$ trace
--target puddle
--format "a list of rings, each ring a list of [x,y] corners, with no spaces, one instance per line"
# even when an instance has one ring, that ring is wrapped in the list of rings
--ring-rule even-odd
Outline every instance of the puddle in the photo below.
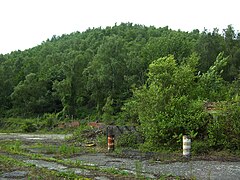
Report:
[[[24,160],[24,162],[36,165],[36,167],[45,168],[50,169],[48,170],[53,170],[61,172],[68,172],[66,171],[74,172],[76,174],[84,176],[90,176],[92,175],[90,171],[88,170],[77,168],[68,168],[68,167],[54,162],[50,162],[42,160]]]
[[[209,161],[201,161],[179,162],[170,163],[156,162],[153,164],[143,160],[143,161],[125,158],[115,158],[103,153],[96,154],[86,154],[75,157],[74,156],[74,160],[78,160],[87,163],[91,163],[101,168],[115,168],[120,170],[125,171],[131,174],[136,174],[136,161],[141,170],[141,174],[142,174],[146,177],[155,179],[157,176],[169,174],[177,176],[186,177],[195,177],[198,179],[240,179],[240,162],[231,162]],[[68,159],[73,161],[73,158]]]
[[[112,180],[106,177],[95,177],[94,180]]]
[[[27,138],[25,139],[32,140],[44,140],[44,138],[37,137],[33,137],[31,138]]]
[[[96,154],[87,154],[79,156],[69,159],[70,160],[79,160],[85,163],[82,164],[94,165],[99,167],[102,169],[110,168],[114,168],[118,170],[124,171],[127,173],[135,175],[136,173],[136,160],[129,159],[125,158],[117,158],[109,156],[103,153],[100,153]],[[141,173],[144,177],[152,179],[156,179],[156,176],[148,172],[145,172],[144,168],[145,166],[144,161],[142,165],[143,167]]]
[[[66,170],[73,172],[78,175],[87,176],[91,175],[91,172],[88,170],[76,168],[70,168]]]
[[[30,134],[14,133],[0,133],[0,140],[14,140],[31,141],[47,141],[64,140],[72,136],[71,134]]]
[[[32,153],[42,154],[41,153],[43,152],[43,148],[26,148],[26,150]]]
[[[50,162],[41,160],[24,160],[24,162],[36,165],[37,167],[41,167],[42,169],[42,167],[46,168],[50,170],[54,170],[59,171],[61,172],[66,171],[67,167],[60,164],[54,162]]]
[[[155,176],[151,174],[149,174],[145,172],[141,172],[141,175],[147,178],[152,179],[156,179],[156,176]],[[121,170],[127,173],[137,175],[136,171],[130,170]]]
[[[15,178],[19,178],[17,179],[22,178],[23,178],[27,176],[29,172],[23,171],[15,171],[11,172],[5,173],[2,174],[2,178],[11,178],[9,179]]]

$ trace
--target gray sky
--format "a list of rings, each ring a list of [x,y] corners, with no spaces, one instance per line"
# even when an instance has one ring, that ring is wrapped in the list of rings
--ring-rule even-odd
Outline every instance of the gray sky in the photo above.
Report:
[[[236,30],[240,30],[240,15],[239,10],[240,0],[230,0],[226,1],[218,0],[0,0],[0,53],[4,54],[16,50],[22,50],[33,47],[50,38],[54,35],[68,34],[77,31],[85,31],[87,28],[112,26],[116,23],[119,24],[122,22],[130,22],[147,26],[152,25],[159,27],[169,26],[170,28],[178,30],[191,31],[198,28],[201,32],[205,28],[211,31],[215,26],[221,30],[231,23]]]

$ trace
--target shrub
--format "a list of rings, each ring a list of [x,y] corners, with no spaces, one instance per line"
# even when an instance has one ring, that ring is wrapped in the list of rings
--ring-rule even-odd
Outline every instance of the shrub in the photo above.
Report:
[[[43,119],[45,120],[45,124],[44,124],[46,128],[50,128],[49,129],[53,128],[56,123],[56,121],[57,119],[55,114],[51,114],[47,113],[45,115],[44,113]]]
[[[22,127],[24,132],[35,132],[37,129],[36,125],[32,122],[27,122],[22,126],[24,127]]]
[[[107,139],[106,135],[102,134],[102,135],[97,136],[97,145],[100,147],[107,147]]]
[[[139,134],[135,133],[125,133],[121,135],[117,138],[116,142],[117,146],[122,147],[137,148],[138,148],[139,144]]]
[[[191,145],[191,150],[193,154],[203,154],[208,153],[210,149],[208,148],[210,148],[208,142],[206,141],[199,141],[195,140],[197,141],[193,141]]]
[[[5,119],[1,119],[1,124],[0,128],[1,132],[20,132],[24,131],[23,128],[24,125],[26,121],[24,120],[26,119],[16,118],[3,118]]]
[[[59,147],[58,152],[62,155],[69,155],[67,156],[72,155],[78,152],[79,150],[77,147],[65,144],[63,144]]]
[[[208,133],[209,143],[213,148],[221,150],[222,149],[236,150],[240,150],[240,138],[239,140],[240,134],[240,123],[239,119],[240,115],[240,110],[239,108],[240,102],[231,102],[233,103],[224,104],[221,106],[221,110],[220,110],[214,114],[212,121],[209,123],[208,128]]]

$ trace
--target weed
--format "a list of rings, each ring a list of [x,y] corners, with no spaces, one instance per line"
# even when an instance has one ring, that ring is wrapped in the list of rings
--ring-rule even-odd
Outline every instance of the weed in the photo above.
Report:
[[[119,147],[115,149],[114,152],[115,155],[122,155],[123,153],[123,148]]]
[[[25,151],[22,149],[22,142],[18,140],[15,141],[6,141],[1,143],[1,148],[0,148],[1,150],[13,153],[20,153]]]
[[[63,143],[65,144],[59,145],[61,146],[51,145],[47,145],[39,144],[31,146],[31,148],[37,148],[41,150],[41,152],[43,152],[47,154],[54,154],[62,156],[70,156],[77,153],[81,151],[81,148],[79,147],[77,147],[70,145]]]
[[[148,160],[149,165],[150,164],[153,164],[157,161],[153,158],[152,158]]]
[[[117,142],[117,146],[122,147],[134,148],[138,148],[139,144],[138,138],[139,134],[135,133],[130,133],[132,134],[125,133],[127,134],[122,134],[119,138],[118,136]]]
[[[82,161],[78,160],[77,159],[74,163],[74,165],[78,167],[83,165]]]
[[[130,174],[126,171],[120,170],[112,167],[110,168],[102,168],[101,171],[107,173],[120,175],[124,175],[125,176]]]
[[[142,179],[143,177],[142,173],[143,169],[143,167],[142,162],[138,161],[135,161],[135,168],[136,174],[136,178],[138,178]]]
[[[39,159],[43,157],[41,154],[31,154],[31,158],[34,159]]]
[[[34,124],[36,123],[30,122],[25,122],[25,123],[22,128],[24,132],[35,132],[37,129],[36,125]]]
[[[46,147],[43,146],[43,150],[45,148],[46,153],[48,154],[52,154],[56,153],[56,147],[55,147],[51,145],[50,145]]]
[[[208,174],[208,180],[212,179],[211,178],[211,173],[212,173],[211,169],[209,169]]]
[[[0,155],[0,164],[2,165],[4,165],[13,166],[11,165],[24,167],[30,167],[34,165],[31,165],[18,160],[12,158],[4,155]]]
[[[68,140],[72,140],[80,142],[84,142],[86,141],[86,137],[84,137],[85,132],[87,132],[91,130],[92,129],[88,126],[82,125],[80,126],[74,131],[72,136],[68,138]]]
[[[58,149],[58,153],[62,155],[65,155],[70,156],[80,151],[80,149],[74,146],[69,145],[65,144],[62,144]]]
[[[207,143],[202,141],[196,141],[198,140],[192,142],[192,153],[195,154],[207,154],[209,152],[209,148],[210,148],[208,144]]]
[[[190,164],[189,168],[190,174],[190,179],[192,180],[196,180],[196,176],[195,178],[193,170],[193,165],[192,161],[188,162],[190,163],[189,166]]]
[[[97,145],[100,147],[107,147],[107,140],[106,135],[100,135],[98,136],[97,137]]]
[[[45,168],[39,168],[34,165],[20,161],[4,155],[0,155],[0,167],[3,171],[4,173],[4,170],[8,171],[11,169],[17,169],[21,168],[21,169],[29,171],[29,175],[28,175],[27,179],[59,179],[59,177],[63,177],[65,179],[79,179],[86,180],[89,178],[85,178],[81,176],[77,175],[73,172],[69,171],[70,172],[59,172],[51,170],[49,170]],[[30,172],[29,170],[30,168]]]
[[[168,175],[162,175],[157,179],[160,180],[166,180],[170,179],[181,180],[182,178],[178,176],[175,176],[171,174],[166,174]]]
[[[77,179],[78,175],[75,174],[75,173],[71,171],[66,171],[68,172],[59,172],[57,175],[57,176],[67,178],[73,179]]]

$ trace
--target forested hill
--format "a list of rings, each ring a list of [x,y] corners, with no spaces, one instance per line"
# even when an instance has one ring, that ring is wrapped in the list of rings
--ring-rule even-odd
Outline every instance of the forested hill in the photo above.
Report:
[[[54,113],[59,117],[64,117],[70,115],[79,118],[93,117],[105,120],[126,118],[128,115],[130,119],[137,119],[139,115],[128,113],[122,113],[123,109],[127,108],[126,102],[130,103],[134,90],[141,88],[150,83],[149,65],[159,58],[166,57],[174,58],[177,67],[181,67],[183,63],[194,57],[198,62],[193,73],[200,76],[206,74],[214,63],[219,54],[224,58],[227,57],[227,64],[221,67],[223,71],[219,77],[224,85],[226,92],[222,95],[209,97],[199,94],[197,95],[203,100],[216,101],[225,100],[225,95],[231,93],[227,91],[232,84],[239,80],[240,60],[240,37],[232,26],[228,26],[223,32],[219,32],[216,28],[213,32],[194,30],[190,32],[176,31],[172,30],[167,27],[160,28],[148,27],[141,25],[135,25],[131,23],[124,23],[112,27],[88,29],[84,32],[77,32],[59,37],[54,36],[40,45],[24,51],[17,51],[4,55],[0,55],[0,116],[5,117],[32,117],[41,116],[46,113]],[[218,93],[218,86],[213,92]],[[194,83],[198,81],[195,77]],[[230,94],[227,98],[231,99]]]

